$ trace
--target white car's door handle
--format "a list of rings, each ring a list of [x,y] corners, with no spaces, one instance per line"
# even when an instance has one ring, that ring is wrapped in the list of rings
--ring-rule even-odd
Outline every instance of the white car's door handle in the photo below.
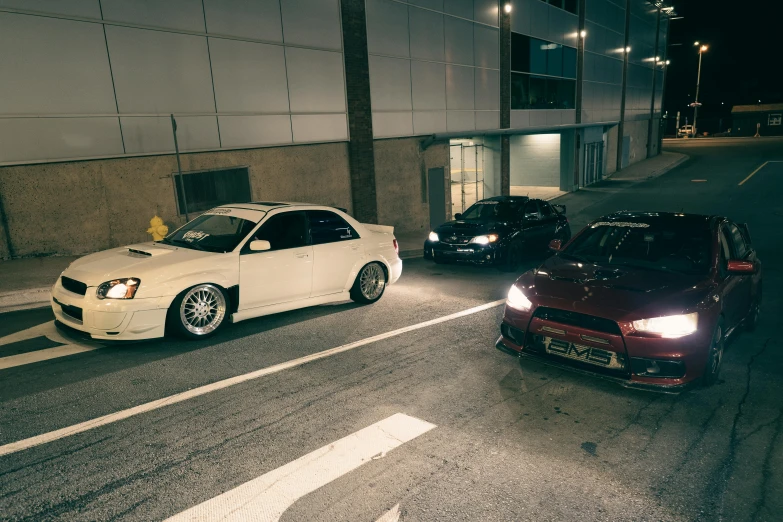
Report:
[[[294,257],[300,258],[304,258],[309,257],[309,255],[305,253],[299,253],[294,255],[296,256]]]

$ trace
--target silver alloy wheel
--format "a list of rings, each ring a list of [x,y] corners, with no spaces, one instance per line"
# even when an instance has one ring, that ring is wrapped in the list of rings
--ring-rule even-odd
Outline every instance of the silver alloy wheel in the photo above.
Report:
[[[180,308],[180,319],[183,326],[191,333],[195,335],[206,335],[217,329],[223,321],[226,313],[226,300],[220,289],[211,284],[203,284],[191,288],[183,298]]]
[[[375,262],[364,267],[360,275],[360,290],[364,298],[371,301],[377,299],[383,291],[385,286],[385,276],[381,267]]]

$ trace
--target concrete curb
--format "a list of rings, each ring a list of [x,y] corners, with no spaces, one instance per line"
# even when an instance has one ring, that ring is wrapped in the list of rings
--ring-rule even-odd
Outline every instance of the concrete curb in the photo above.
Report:
[[[48,306],[51,298],[51,287],[42,287],[8,292],[0,293],[0,313],[43,307]]]

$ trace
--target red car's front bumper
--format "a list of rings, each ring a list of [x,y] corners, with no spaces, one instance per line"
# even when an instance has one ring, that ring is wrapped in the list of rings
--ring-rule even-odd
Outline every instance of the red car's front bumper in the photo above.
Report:
[[[677,392],[700,379],[706,366],[712,329],[705,325],[692,335],[671,339],[641,335],[628,324],[616,323],[617,332],[605,327],[599,330],[554,321],[540,314],[522,313],[506,307],[501,328],[501,335],[495,344],[498,349],[514,355],[535,357],[550,364],[612,380],[625,386]]]

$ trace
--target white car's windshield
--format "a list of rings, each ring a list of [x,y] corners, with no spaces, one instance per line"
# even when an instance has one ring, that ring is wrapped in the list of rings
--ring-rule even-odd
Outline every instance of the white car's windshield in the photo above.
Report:
[[[228,252],[233,250],[252,230],[256,226],[257,222],[226,215],[205,214],[195,219],[165,238],[162,242],[177,246],[213,252]]]

